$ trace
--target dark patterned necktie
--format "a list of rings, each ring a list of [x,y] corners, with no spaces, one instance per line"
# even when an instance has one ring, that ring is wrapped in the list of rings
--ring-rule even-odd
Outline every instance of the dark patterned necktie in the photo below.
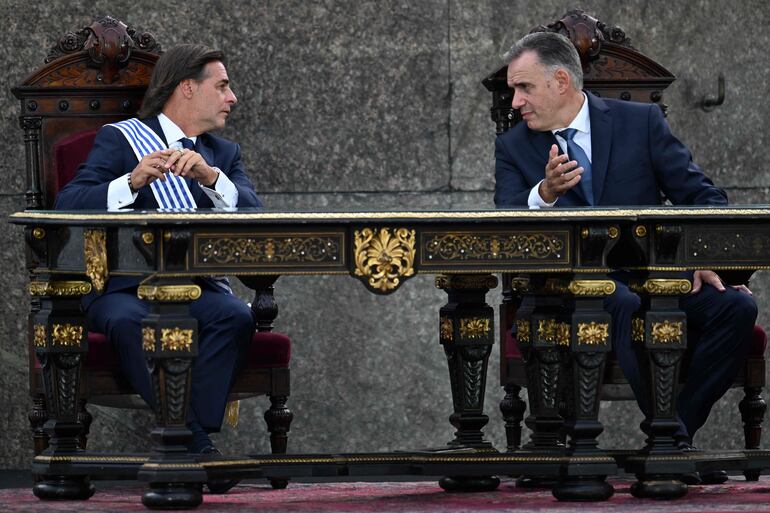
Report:
[[[578,164],[578,166],[583,167],[584,171],[581,176],[581,186],[589,205],[594,205],[592,182],[592,170],[591,163],[583,149],[578,144],[574,142],[574,137],[577,132],[575,128],[569,128],[555,133],[563,138],[567,143],[568,156],[571,160],[575,160]]]

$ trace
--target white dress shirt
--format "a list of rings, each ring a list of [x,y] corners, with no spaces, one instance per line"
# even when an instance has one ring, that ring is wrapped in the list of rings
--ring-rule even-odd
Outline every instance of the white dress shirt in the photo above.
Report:
[[[551,131],[555,136],[556,140],[564,154],[568,154],[567,147],[567,141],[555,132],[569,128],[573,128],[577,130],[573,140],[576,144],[582,148],[590,162],[592,162],[591,129],[587,96],[583,93],[583,103],[580,110],[572,121],[567,127],[555,129]],[[539,193],[539,187],[543,180],[541,180],[536,186],[531,189],[528,199],[529,208],[535,209],[554,206],[558,199],[550,203],[544,201]]]
[[[216,208],[229,208],[237,206],[238,196],[238,190],[228,177],[217,167],[212,168],[219,174],[213,189],[198,182],[202,190],[211,200]],[[107,205],[108,210],[117,210],[130,205],[135,201],[138,193],[132,193],[128,185],[129,172],[113,180],[108,186]],[[158,117],[162,132],[169,144],[169,148],[182,148],[181,139],[186,137],[195,144],[197,137],[187,137],[182,130],[169,118],[161,112]]]

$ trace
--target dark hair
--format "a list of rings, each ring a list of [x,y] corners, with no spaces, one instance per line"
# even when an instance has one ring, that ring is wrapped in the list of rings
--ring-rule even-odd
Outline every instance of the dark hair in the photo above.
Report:
[[[542,66],[551,72],[559,68],[565,69],[571,78],[575,89],[581,90],[583,86],[583,73],[579,55],[573,43],[563,35],[553,32],[536,32],[527,35],[515,43],[503,58],[507,64],[518,58],[526,51],[532,51],[536,53]]]
[[[204,67],[210,62],[218,61],[225,62],[224,52],[212,49],[203,45],[183,44],[174,47],[162,54],[155,65],[149,85],[144,97],[143,104],[137,115],[143,118],[154,116],[159,114],[177,86],[182,81],[187,79],[202,80],[204,76]]]

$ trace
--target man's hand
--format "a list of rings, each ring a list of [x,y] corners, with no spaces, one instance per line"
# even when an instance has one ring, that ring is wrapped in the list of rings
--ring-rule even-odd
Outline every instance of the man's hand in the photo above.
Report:
[[[207,187],[213,186],[218,177],[218,173],[210,166],[206,162],[200,154],[194,151],[186,149],[173,150],[173,153],[166,162],[165,169],[172,171],[175,175],[186,177],[196,180],[201,184]]]
[[[726,290],[724,284],[715,272],[708,270],[698,270],[694,272],[692,289],[691,293],[696,293],[700,291],[704,283],[712,286],[722,293]],[[750,295],[754,294],[744,285],[733,285],[732,288],[746,293]]]
[[[579,183],[583,168],[578,166],[576,161],[568,161],[568,157],[566,154],[558,155],[558,145],[553,144],[550,149],[548,162],[545,168],[545,179],[541,182],[538,192],[543,200],[548,203],[553,203],[559,197]]]
[[[130,178],[131,187],[136,191],[142,187],[158,179],[165,181],[165,172],[168,170],[164,167],[174,150],[169,149],[165,149],[150,153],[144,156],[131,173]]]

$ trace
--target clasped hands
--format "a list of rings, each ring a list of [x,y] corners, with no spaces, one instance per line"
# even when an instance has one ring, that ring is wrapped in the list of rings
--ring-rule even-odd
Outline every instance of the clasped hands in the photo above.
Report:
[[[131,171],[130,180],[132,188],[136,190],[158,179],[165,181],[167,172],[171,172],[177,176],[187,177],[196,180],[202,185],[209,187],[217,181],[218,174],[212,167],[208,165],[200,154],[194,151],[186,149],[164,149],[150,153],[143,157],[136,167]]]

